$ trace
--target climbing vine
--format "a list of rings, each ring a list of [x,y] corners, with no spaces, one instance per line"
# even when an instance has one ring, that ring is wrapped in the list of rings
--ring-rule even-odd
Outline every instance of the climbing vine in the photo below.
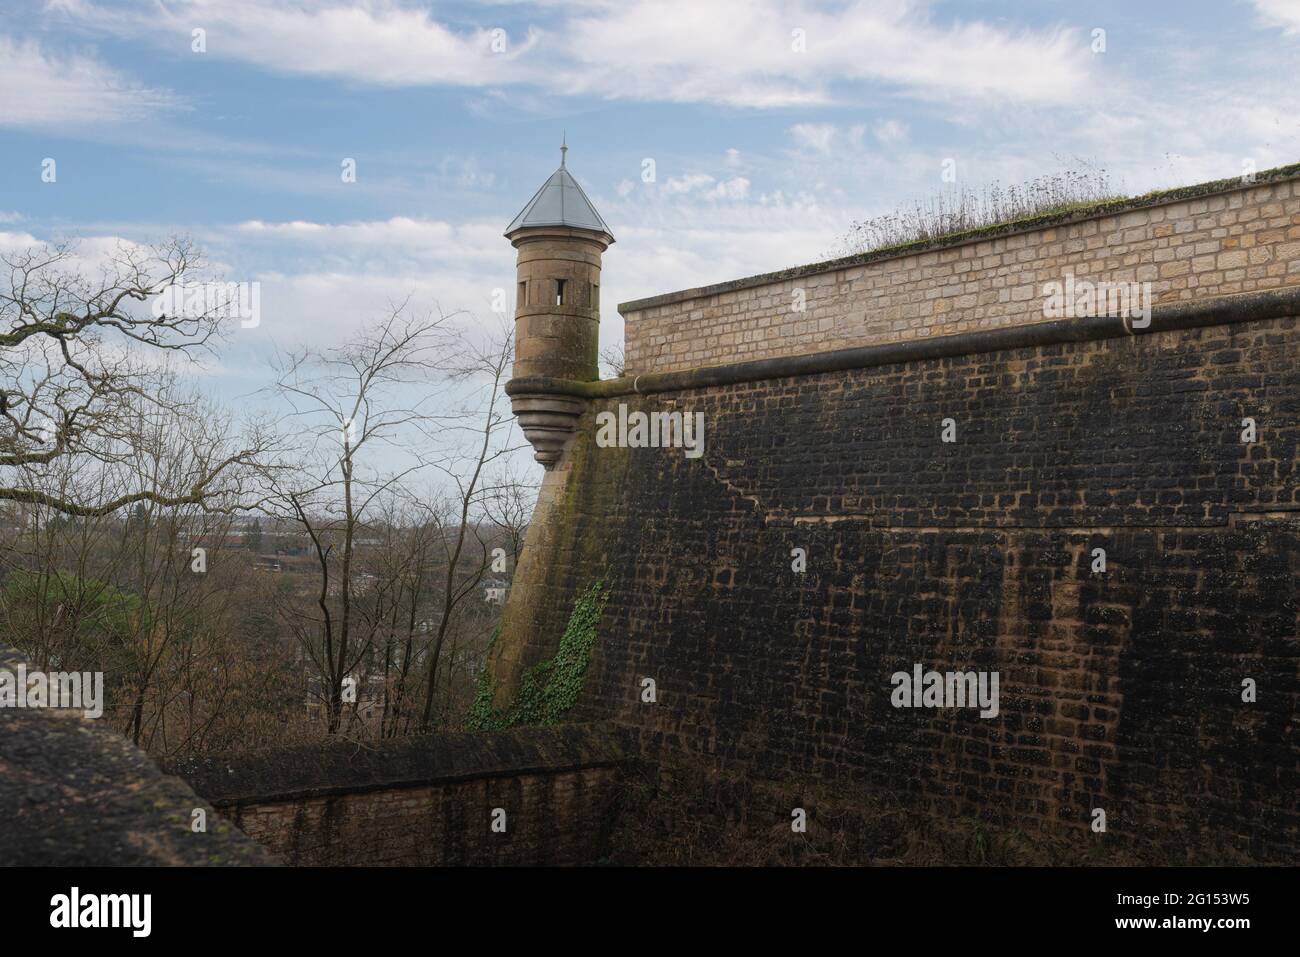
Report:
[[[597,628],[608,597],[608,591],[599,580],[576,603],[557,651],[542,695],[544,724],[556,724],[576,703],[581,692],[586,672],[597,637]]]
[[[576,602],[554,656],[526,670],[521,677],[519,688],[511,705],[503,710],[492,707],[495,686],[485,666],[478,676],[475,698],[466,717],[465,726],[472,730],[497,730],[520,725],[552,725],[560,722],[577,701],[582,689],[586,671],[597,636],[597,627],[608,597],[608,590],[602,581],[596,581]]]
[[[492,706],[494,687],[486,662],[477,676],[475,696],[466,715],[464,723],[468,730],[482,731],[499,730],[500,724],[495,710]]]

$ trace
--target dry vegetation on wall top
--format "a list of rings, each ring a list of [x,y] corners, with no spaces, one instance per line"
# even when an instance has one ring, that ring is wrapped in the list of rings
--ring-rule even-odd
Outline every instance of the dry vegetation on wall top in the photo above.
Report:
[[[836,258],[876,252],[973,233],[984,228],[1064,215],[1127,198],[1111,184],[1107,169],[1077,160],[1078,167],[1038,177],[1019,185],[1004,186],[996,180],[977,189],[957,187],[939,192],[924,200],[917,199],[893,212],[853,223],[830,258]]]
[[[775,280],[786,274],[801,274],[813,265],[826,266],[845,260],[860,262],[923,250],[932,245],[951,245],[960,241],[982,238],[1210,194],[1251,184],[1239,176],[1130,196],[1109,181],[1108,170],[1085,163],[1079,168],[1035,178],[1018,186],[1003,187],[996,181],[974,190],[959,188],[941,192],[879,217],[853,222],[824,262],[788,268],[763,276]],[[1261,183],[1300,175],[1300,162],[1255,173],[1253,182]]]

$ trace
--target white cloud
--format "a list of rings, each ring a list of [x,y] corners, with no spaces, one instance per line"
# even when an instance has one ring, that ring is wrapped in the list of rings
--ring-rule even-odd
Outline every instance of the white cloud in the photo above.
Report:
[[[707,174],[693,173],[677,177],[671,177],[662,185],[663,192],[670,195],[685,193],[699,190],[712,185],[715,181],[713,177]]]
[[[737,200],[746,198],[749,194],[750,180],[745,177],[737,176],[721,180],[709,174],[703,173],[689,173],[679,177],[669,177],[658,190],[662,195],[670,197],[688,195],[700,196],[715,200]],[[624,179],[616,190],[621,199],[628,196],[634,191],[634,184]]]
[[[1261,18],[1268,26],[1282,29],[1283,33],[1288,36],[1295,36],[1300,35],[1300,3],[1295,0],[1252,0],[1255,7]]]
[[[709,195],[715,198],[734,200],[742,199],[748,196],[750,181],[744,177],[735,177],[718,183]]]
[[[495,321],[490,308],[494,289],[513,289],[513,259],[498,222],[453,222],[396,217],[384,220],[331,223],[307,221],[249,221],[212,233],[204,242],[237,263],[231,276],[261,281],[264,325],[239,336],[251,349],[256,336],[332,341],[391,301],[411,295],[414,307],[437,303],[446,312],[466,310],[484,325]],[[822,209],[811,197],[769,193],[751,197],[751,183],[743,177],[717,178],[705,173],[678,178],[692,183],[686,190],[635,189],[626,197],[597,202],[619,239],[605,256],[602,340],[609,341],[622,335],[616,303],[669,290],[718,281],[819,258],[830,235],[843,228],[842,211]],[[276,264],[242,276],[238,262]]]
[[[825,123],[800,123],[790,128],[790,133],[799,145],[806,146],[823,155],[829,155],[836,132],[836,128],[833,124]]]
[[[227,0],[177,5],[147,3],[108,6],[81,0],[58,0],[57,7],[86,23],[125,36],[148,36],[157,44],[188,50],[190,30],[198,22],[208,31],[206,56],[248,62],[279,73],[338,77],[378,86],[452,85],[476,87],[517,82],[528,76],[523,62],[540,37],[533,29],[515,37],[507,34],[505,50],[494,53],[492,24],[458,31],[435,20],[429,12],[386,0],[355,5],[319,0]]]
[[[123,255],[140,248],[140,244],[123,236],[102,234],[69,237],[54,235],[36,235],[30,232],[0,231],[0,255],[9,255],[54,245],[61,242],[66,244],[66,255],[58,269],[77,272],[96,279],[103,270],[113,269]]]
[[[854,124],[846,127],[828,123],[800,123],[790,128],[789,132],[795,143],[796,148],[809,149],[824,158],[830,157],[840,148],[853,152],[861,151],[866,128],[862,124]]]
[[[491,325],[494,290],[513,290],[513,257],[498,223],[472,222],[457,223],[397,217],[385,220],[328,223],[303,220],[280,222],[252,221],[200,230],[196,238],[207,255],[211,274],[229,281],[256,281],[261,285],[262,322],[255,328],[236,330],[229,348],[249,351],[244,359],[264,360],[269,342],[327,345],[338,342],[363,322],[382,313],[389,304],[409,298],[412,309],[465,313],[465,325]],[[123,250],[137,243],[121,235],[91,235],[76,240],[68,267],[92,276]],[[0,254],[11,254],[48,243],[54,237],[16,231],[0,231]],[[182,234],[184,227],[154,224],[162,234]],[[227,360],[228,367],[237,370],[247,365],[246,361]]]
[[[32,40],[20,41],[0,34],[0,126],[48,127],[87,126],[126,122],[142,119],[177,106],[179,101],[171,92],[144,87],[85,53],[65,54],[50,52]]]
[[[602,282],[604,296],[602,339],[621,330],[614,307],[618,302],[740,277],[820,259],[829,239],[848,226],[842,210],[824,207],[814,197],[773,192],[751,195],[746,182],[746,195],[738,201],[718,204],[705,192],[669,195],[641,191],[602,210],[619,240],[605,255]]]
[[[858,0],[847,2],[787,4],[771,0],[661,0],[657,2],[630,2],[573,19],[566,26],[571,67],[556,72],[556,84],[560,91],[602,96],[769,107],[832,102],[838,85],[879,81],[925,99],[944,101],[999,100],[1054,102],[1073,100],[1081,94],[1091,58],[1082,37],[1069,29],[1010,31],[978,21],[936,24],[921,0]],[[792,50],[792,29],[806,32],[806,52]]]
[[[186,55],[240,60],[282,73],[343,77],[370,84],[400,86],[442,84],[477,86],[520,79],[518,64],[538,40],[536,32],[507,38],[504,52],[493,52],[493,25],[457,31],[433,19],[429,12],[386,0],[350,5],[330,0],[197,0],[191,3],[138,2],[132,3],[98,3],[91,0],[53,0],[50,8],[81,24],[123,36],[142,36]],[[191,30],[199,25],[206,30],[206,53],[195,54],[190,51]]]
[[[384,246],[392,245],[426,249],[431,254],[455,254],[462,259],[485,253],[481,245],[487,237],[483,235],[484,230],[491,230],[493,245],[499,245],[502,230],[480,224],[454,225],[444,221],[399,217],[382,220],[332,224],[307,221],[271,222],[252,220],[238,224],[236,230],[248,239],[267,238],[342,248]]]
[[[455,223],[439,220],[394,217],[383,220],[330,223],[301,220],[278,222],[254,220],[210,231],[203,241],[234,264],[227,271],[233,278],[261,281],[268,332],[290,337],[328,337],[383,309],[390,302],[410,297],[414,308],[430,308],[435,302],[446,312],[464,311],[490,321],[494,290],[513,290],[513,259],[499,223],[479,221]]]
[[[40,241],[30,233],[18,232],[0,231],[0,255],[16,253],[32,247],[40,245]]]
[[[411,308],[466,312],[465,323],[488,327],[501,319],[491,312],[493,291],[514,289],[514,259],[497,221],[454,222],[396,217],[390,219],[336,223],[307,221],[248,221],[198,237],[210,253],[228,262],[226,278],[261,282],[263,321],[258,328],[236,332],[226,364],[234,369],[261,362],[271,341],[332,344],[392,302],[411,297]],[[608,343],[622,337],[622,321],[615,308],[619,302],[820,259],[831,238],[847,224],[843,210],[822,208],[813,197],[770,192],[754,196],[745,177],[720,178],[700,173],[700,183],[688,191],[669,193],[661,189],[635,189],[627,196],[596,200],[619,240],[604,256],[601,341]]]
[[[1009,30],[979,21],[936,22],[924,0],[806,0],[795,5],[773,0],[628,0],[573,9],[533,5],[546,27],[531,26],[508,40],[505,52],[492,52],[492,23],[452,29],[423,10],[388,0],[347,7],[333,0],[231,0],[220,2],[110,4],[93,0],[54,0],[50,8],[84,26],[125,36],[145,36],[188,57],[190,28],[201,22],[208,32],[206,56],[244,61],[280,73],[340,77],[371,85],[415,86],[441,84],[486,88],[523,84],[560,94],[666,102],[706,102],[748,107],[774,107],[833,102],[841,87],[878,82],[928,100],[1061,102],[1078,96],[1091,61],[1086,44],[1072,29]],[[806,31],[806,51],[794,51],[790,36],[795,28]]]
[[[877,140],[884,145],[892,145],[906,140],[909,132],[908,124],[891,119],[877,123],[873,128],[873,132]]]
[[[367,322],[384,314],[389,305],[409,300],[409,307],[415,314],[425,314],[436,308],[447,314],[461,313],[460,323],[465,326],[490,326],[494,319],[490,306],[493,288],[512,289],[514,284],[498,283],[494,287],[487,276],[479,277],[446,267],[430,273],[409,268],[371,271],[361,263],[340,263],[338,269],[259,275],[262,320],[257,328],[239,332],[235,345],[249,348],[255,356],[265,358],[268,343],[308,342],[317,346],[336,345]]]

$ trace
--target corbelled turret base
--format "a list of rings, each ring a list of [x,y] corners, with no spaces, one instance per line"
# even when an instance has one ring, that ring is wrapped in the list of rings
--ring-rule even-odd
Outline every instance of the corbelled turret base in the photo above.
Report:
[[[512,409],[526,438],[535,449],[535,459],[549,470],[555,465],[576,430],[577,422],[585,407],[585,400],[557,394],[530,393],[512,396]]]

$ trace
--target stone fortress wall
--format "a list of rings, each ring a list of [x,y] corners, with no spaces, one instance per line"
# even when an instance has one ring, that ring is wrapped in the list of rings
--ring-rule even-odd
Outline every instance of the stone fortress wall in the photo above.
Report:
[[[1095,845],[1094,811],[1106,811],[1109,837],[1157,860],[1291,861],[1300,849],[1295,728],[1300,622],[1300,170],[1284,170],[1251,184],[1219,183],[1053,221],[626,303],[628,377],[609,382],[517,375],[511,394],[564,396],[582,408],[564,453],[549,469],[492,661],[494,703],[506,710],[526,673],[553,655],[577,599],[599,583],[609,594],[576,720],[612,720],[633,731],[646,760],[691,761],[722,773],[865,789],[943,820],[968,817],[1071,842],[1082,860]],[[1000,714],[984,719],[970,709],[893,707],[891,674],[924,668],[1001,674]],[[628,411],[704,413],[704,455],[690,459],[681,448],[601,447],[595,440],[599,413]],[[1080,280],[1151,282],[1152,318],[1044,315],[1044,285],[1070,273]],[[806,571],[792,571],[793,549],[807,553]]]

